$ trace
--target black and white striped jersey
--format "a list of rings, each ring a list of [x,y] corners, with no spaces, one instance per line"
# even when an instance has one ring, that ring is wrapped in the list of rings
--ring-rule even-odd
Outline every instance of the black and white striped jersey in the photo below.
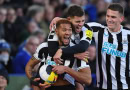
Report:
[[[130,30],[122,26],[119,32],[111,32],[108,28],[108,27],[102,25],[97,23],[87,23],[93,30],[93,36],[95,40],[96,46],[96,66],[97,85],[97,87],[98,87],[102,89],[109,89],[107,90],[116,89],[130,89]]]
[[[33,56],[38,60],[43,61],[44,61],[51,57],[52,56],[47,56],[49,55],[48,50],[48,42],[47,44],[46,42],[41,44],[37,47],[36,51]],[[86,62],[79,60],[75,60],[75,59],[74,57],[72,61],[72,59],[71,57],[69,61],[68,59],[63,61],[63,65],[66,66],[67,66],[74,69],[74,70],[78,70],[77,71],[84,68],[89,67],[89,66]],[[52,58],[51,60],[53,61]],[[62,59],[64,59],[63,57]]]

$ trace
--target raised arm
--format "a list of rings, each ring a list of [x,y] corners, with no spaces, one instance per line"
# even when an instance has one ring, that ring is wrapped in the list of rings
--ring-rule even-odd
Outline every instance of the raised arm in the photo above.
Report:
[[[56,27],[54,27],[56,24],[58,20],[59,22],[59,20],[64,18],[56,17],[51,21],[49,28],[51,31],[53,27],[54,28]]]
[[[74,54],[79,53],[85,52],[89,46],[91,42],[93,34],[93,32],[92,28],[90,28],[86,23],[82,31],[82,34],[83,36],[80,41],[79,44],[77,44],[73,46],[65,48],[59,49],[58,50],[54,56],[55,57],[53,57],[55,61],[58,60],[60,60],[61,56],[64,55],[70,57],[74,57]]]

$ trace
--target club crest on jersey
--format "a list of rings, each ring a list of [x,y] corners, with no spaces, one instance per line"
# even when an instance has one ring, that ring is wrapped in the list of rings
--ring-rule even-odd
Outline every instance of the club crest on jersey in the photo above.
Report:
[[[86,30],[86,37],[87,37],[91,39],[92,39],[93,33],[91,30]]]

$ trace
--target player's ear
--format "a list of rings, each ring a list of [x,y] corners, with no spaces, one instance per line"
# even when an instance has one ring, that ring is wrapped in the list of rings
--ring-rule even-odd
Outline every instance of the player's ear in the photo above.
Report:
[[[58,34],[58,29],[55,29],[56,34]]]
[[[121,16],[120,21],[123,22],[124,20],[124,16]]]

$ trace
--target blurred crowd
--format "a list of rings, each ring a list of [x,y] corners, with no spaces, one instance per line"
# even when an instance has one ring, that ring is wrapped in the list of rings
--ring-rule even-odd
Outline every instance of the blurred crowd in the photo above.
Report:
[[[119,3],[123,6],[125,10],[124,15],[125,13],[125,20],[122,24],[127,27],[130,28],[130,4],[130,0],[0,0],[0,67],[1,65],[5,67],[9,73],[25,73],[25,67],[30,58],[33,54],[35,51],[37,46],[41,43],[45,41],[47,37],[50,30],[49,29],[49,25],[51,21],[54,17],[66,17],[67,6],[68,7],[72,4],[77,4],[81,6],[85,11],[86,17],[86,22],[98,22],[105,25],[105,16],[107,7],[110,3],[114,2]]]

